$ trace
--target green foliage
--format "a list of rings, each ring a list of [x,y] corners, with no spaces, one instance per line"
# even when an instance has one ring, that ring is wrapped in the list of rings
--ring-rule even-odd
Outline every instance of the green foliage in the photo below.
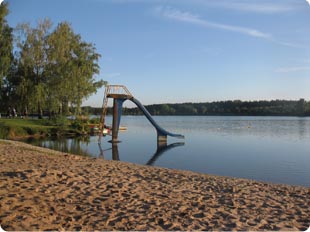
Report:
[[[49,44],[48,57],[50,63],[48,71],[51,78],[49,78],[49,85],[51,88],[51,94],[54,94],[52,99],[56,99],[61,104],[67,104],[70,102],[75,108],[75,115],[79,115],[81,111],[82,98],[86,98],[96,91],[96,90],[105,84],[102,80],[96,82],[93,76],[99,73],[99,69],[98,60],[100,56],[95,50],[95,48],[92,44],[82,41],[81,37],[73,32],[73,30],[69,24],[65,22],[66,23],[60,23],[54,31],[48,36],[48,46]]]
[[[85,121],[83,120],[74,120],[71,124],[71,128],[74,129],[78,130],[79,131],[83,131],[85,127]]]
[[[68,119],[67,118],[67,117],[60,115],[56,115],[58,116],[52,117],[52,118],[47,120],[46,118],[44,121],[44,125],[49,126],[63,127],[67,127],[70,123]]]
[[[92,118],[94,119],[90,119],[89,122],[91,124],[99,124],[100,122],[100,118]]]
[[[70,24],[66,22],[62,22],[51,32],[51,21],[47,19],[39,21],[35,27],[31,27],[30,24],[19,24],[16,28],[16,46],[17,50],[15,59],[10,60],[7,65],[11,67],[6,73],[8,74],[3,78],[3,72],[0,77],[0,88],[3,81],[6,88],[1,88],[1,93],[2,99],[0,107],[4,111],[10,107],[17,108],[19,112],[36,112],[41,119],[44,111],[51,115],[59,114],[64,115],[69,115],[69,105],[74,111],[75,115],[81,115],[81,105],[83,100],[95,92],[106,83],[102,80],[96,80],[95,77],[99,72],[100,68],[98,62],[100,56],[97,52],[93,44],[83,41],[79,34],[75,34]],[[7,13],[6,5],[2,4],[0,10],[0,29],[6,24],[4,17]],[[0,49],[0,70],[6,70],[1,66],[7,55],[2,57],[2,53],[5,49]],[[12,53],[12,46],[7,45],[5,48]],[[1,32],[0,45],[3,37]]]
[[[47,54],[47,37],[51,28],[51,24],[50,20],[46,19],[42,21],[39,21],[36,28],[31,28],[30,24],[21,24],[16,28],[20,35],[17,45],[20,50],[19,55],[17,74],[20,80],[16,87],[16,92],[24,105],[23,104],[22,108],[32,107],[30,108],[36,108],[39,116],[41,119],[43,115],[43,107],[45,106],[46,98],[46,90],[48,86],[46,85],[47,77],[45,74],[48,65]]]
[[[12,52],[13,48],[13,41],[12,28],[10,28],[5,18],[7,16],[8,12],[8,4],[4,2],[0,4],[0,91],[1,89],[0,96],[1,103],[3,100],[3,89],[5,80],[3,79],[8,75],[9,71],[13,58]]]

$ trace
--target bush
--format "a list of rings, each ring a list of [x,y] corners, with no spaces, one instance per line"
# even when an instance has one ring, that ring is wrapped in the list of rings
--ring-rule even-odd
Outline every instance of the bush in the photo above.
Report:
[[[45,131],[42,130],[42,128],[36,127],[23,127],[22,129],[27,132],[28,135],[34,135],[43,134]]]
[[[56,116],[50,119],[46,120],[45,120],[44,124],[47,126],[52,126],[67,127],[69,124],[69,120],[64,116]]]
[[[80,131],[83,130],[85,122],[84,122],[81,120],[74,120],[71,124],[71,128],[75,129]]]
[[[100,122],[100,118],[98,117],[91,119],[89,121],[90,124],[99,124]]]

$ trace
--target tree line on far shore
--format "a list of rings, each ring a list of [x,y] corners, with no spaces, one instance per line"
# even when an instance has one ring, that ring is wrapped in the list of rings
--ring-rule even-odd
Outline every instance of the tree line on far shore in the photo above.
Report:
[[[20,24],[15,28],[11,28],[8,24],[5,18],[8,13],[8,3],[2,3],[0,6],[0,112],[8,114],[10,109],[14,109],[20,114],[27,114],[36,112],[39,117],[43,117],[43,111],[53,114],[68,115],[69,108],[74,109],[73,113],[77,115],[81,113],[81,108],[82,100],[94,93],[106,83],[102,80],[96,81],[95,75],[99,73],[99,69],[98,60],[100,56],[92,43],[88,43],[83,40],[80,35],[75,33],[68,22],[61,22],[52,31],[52,24],[50,20],[46,19],[39,21],[35,28],[26,23]]]
[[[256,101],[239,101],[241,100],[197,103],[189,103],[167,104],[157,104],[145,106],[152,115],[188,115],[193,116],[197,115],[222,116],[310,116],[310,101],[306,101],[303,99],[298,100],[274,100],[268,101],[264,100]],[[143,115],[142,111],[138,108],[127,108],[123,107],[123,115]],[[89,107],[81,107],[84,113],[95,115],[100,115],[102,110],[101,108]],[[112,114],[112,109],[108,108],[108,114]]]

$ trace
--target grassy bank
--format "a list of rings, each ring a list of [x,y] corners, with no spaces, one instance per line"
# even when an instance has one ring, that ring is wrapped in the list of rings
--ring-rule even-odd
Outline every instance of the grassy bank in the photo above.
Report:
[[[13,119],[0,119],[0,138],[5,139],[16,139],[28,137],[52,136],[77,135],[85,134],[89,133],[87,124],[89,124],[87,120],[81,121],[83,120],[69,120],[65,118],[56,118],[51,120],[45,119],[37,120],[39,119],[25,119],[15,118]]]

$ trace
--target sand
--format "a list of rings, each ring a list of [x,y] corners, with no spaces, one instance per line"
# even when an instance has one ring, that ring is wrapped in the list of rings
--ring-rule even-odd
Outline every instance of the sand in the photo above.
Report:
[[[132,164],[118,161],[109,161],[66,154],[17,142],[0,140],[0,223],[2,228],[6,230],[136,230],[268,230],[306,230],[310,224],[310,188],[266,183],[242,179],[223,177],[169,169]]]

